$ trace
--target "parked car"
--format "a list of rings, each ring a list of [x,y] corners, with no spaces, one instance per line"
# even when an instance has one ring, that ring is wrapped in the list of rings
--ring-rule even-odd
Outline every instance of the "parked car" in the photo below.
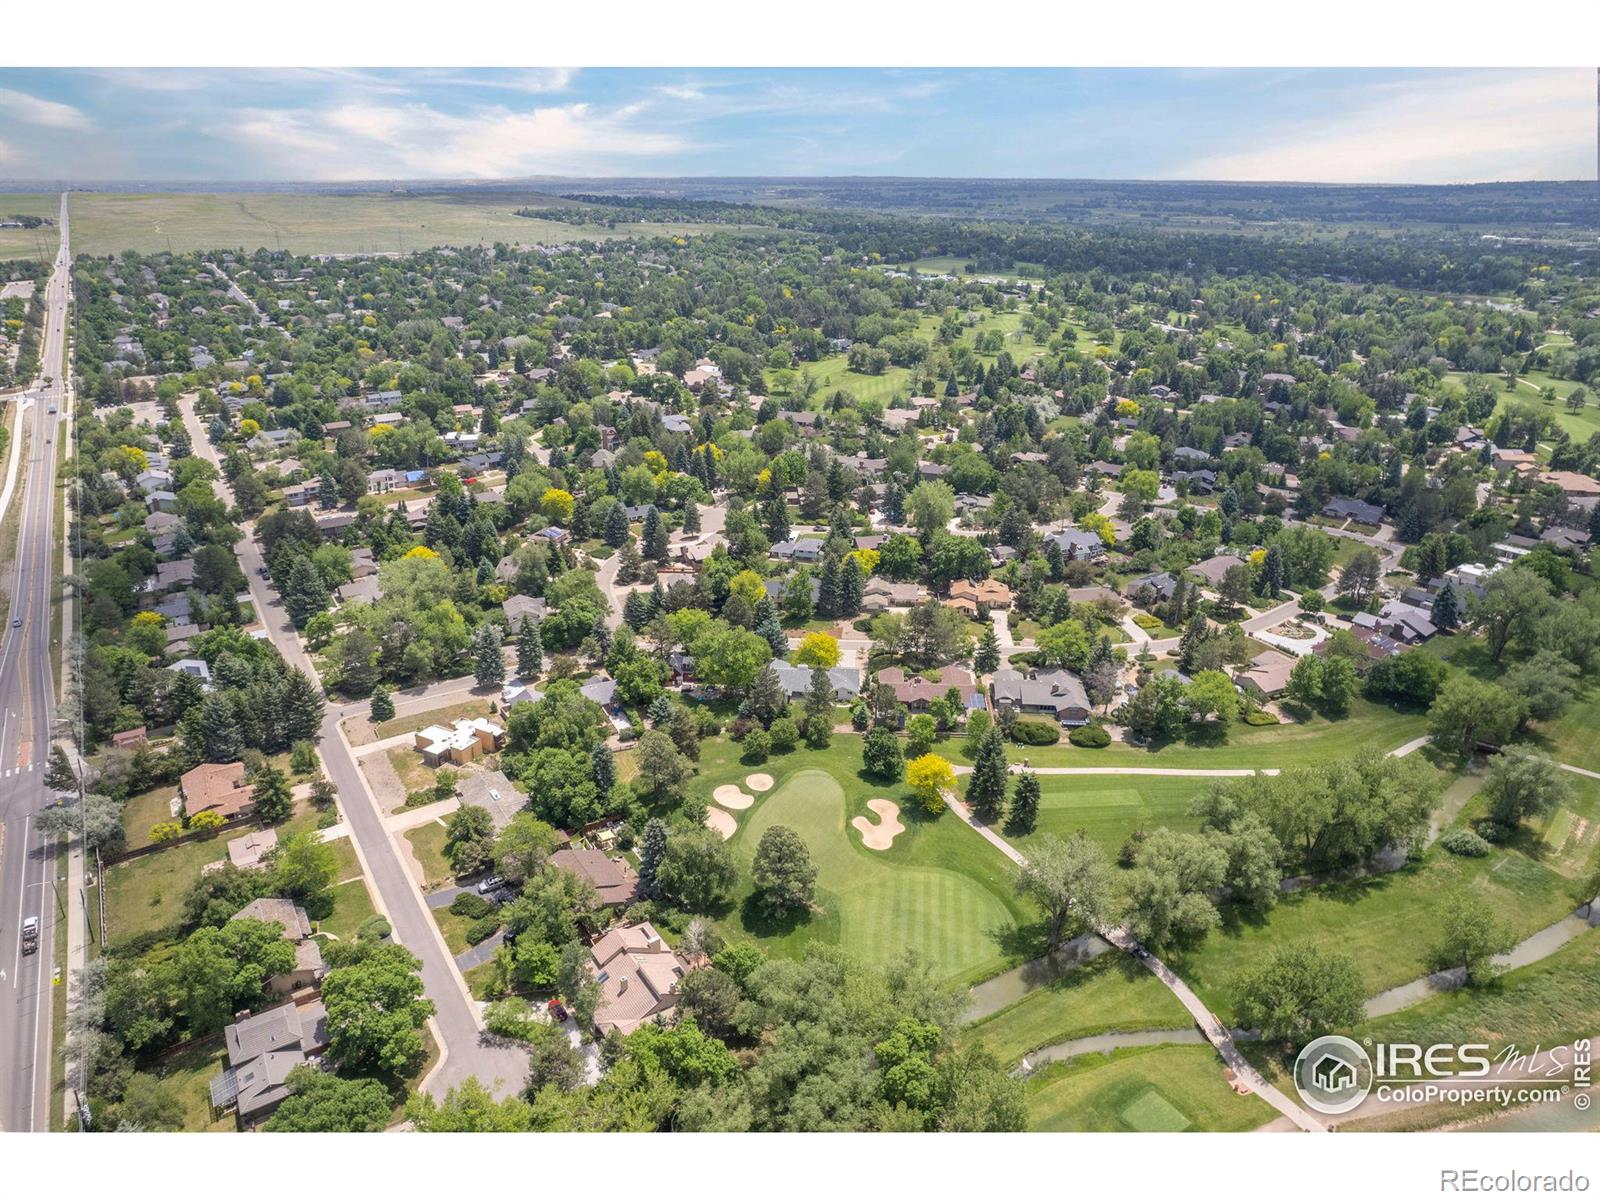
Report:
[[[37,916],[25,918],[21,927],[21,950],[24,955],[29,955],[37,952],[39,937],[39,920]]]
[[[500,889],[505,886],[506,881],[501,876],[490,876],[479,883],[476,890],[481,895],[487,895]]]
[[[552,1020],[558,1023],[564,1023],[569,1019],[569,1014],[559,998],[552,998],[548,1004],[548,1012]]]

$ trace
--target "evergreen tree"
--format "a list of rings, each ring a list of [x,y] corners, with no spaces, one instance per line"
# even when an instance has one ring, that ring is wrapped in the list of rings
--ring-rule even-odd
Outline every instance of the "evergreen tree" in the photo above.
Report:
[[[669,550],[667,529],[659,511],[653,505],[647,512],[642,529],[642,551],[643,557],[658,563],[664,563],[668,560]]]
[[[639,851],[638,878],[641,891],[646,895],[652,894],[656,887],[656,872],[667,847],[668,831],[666,824],[658,818],[652,818],[647,822]]]
[[[63,746],[57,744],[52,747],[44,776],[45,788],[64,793],[70,792],[75,793],[78,789],[78,781]]]
[[[1283,558],[1281,553],[1276,546],[1268,549],[1263,561],[1259,579],[1259,591],[1261,595],[1274,600],[1278,599],[1285,583]]]
[[[480,687],[497,687],[504,683],[505,675],[505,666],[499,626],[491,621],[485,621],[474,634],[472,643],[475,679]]]
[[[530,615],[524,615],[520,622],[517,636],[518,674],[525,679],[532,679],[543,671],[543,648],[539,628]]]
[[[1004,807],[1007,787],[1007,763],[1002,736],[998,726],[992,724],[981,738],[973,758],[973,771],[969,781],[966,796],[975,813],[985,821],[995,821]]]
[[[295,668],[288,671],[284,678],[281,694],[281,735],[289,744],[297,741],[314,741],[318,739],[326,704],[324,695],[303,671]]]
[[[1065,561],[1060,543],[1054,540],[1050,540],[1045,543],[1044,555],[1051,579],[1058,580],[1062,577],[1065,571]]]
[[[904,498],[904,493],[897,482],[891,481],[887,486],[884,494],[883,509],[886,518],[889,524],[897,526],[905,525]]]
[[[373,724],[379,724],[395,719],[395,707],[388,689],[380,685],[373,689],[370,702],[370,719]]]
[[[997,635],[992,625],[984,630],[973,659],[975,670],[981,674],[992,673],[999,668],[1001,661],[1001,649]]]
[[[1432,609],[1433,622],[1440,630],[1451,631],[1457,627],[1460,616],[1455,592],[1453,586],[1447,582],[1436,597]]]
[[[284,604],[295,627],[301,630],[312,616],[327,609],[330,602],[330,597],[319,573],[306,556],[295,554],[291,563],[284,586],[283,595]]]
[[[773,721],[787,713],[789,705],[786,691],[776,670],[768,663],[757,675],[752,684],[749,699],[750,716],[764,726],[770,726]]]
[[[683,515],[682,532],[686,534],[698,534],[701,530],[701,521],[698,503],[691,499],[686,502]]]
[[[775,658],[783,658],[787,653],[787,639],[775,613],[769,612],[766,617],[758,621],[753,632],[767,641]]]
[[[842,605],[839,558],[831,555],[823,562],[819,582],[819,591],[816,603],[816,610],[822,616],[831,618],[841,615]]]
[[[1014,834],[1026,834],[1032,832],[1036,825],[1040,796],[1040,786],[1038,776],[1030,771],[1024,771],[1019,776],[1013,792],[1009,828]]]
[[[209,763],[229,763],[237,761],[242,757],[245,745],[233,706],[225,695],[214,692],[208,696],[197,711],[201,757]]]
[[[625,510],[621,503],[617,503],[611,508],[606,520],[604,540],[608,545],[620,549],[629,539],[630,532]]]
[[[827,670],[820,667],[813,667],[811,674],[810,684],[805,699],[805,712],[808,718],[813,717],[830,718],[834,702],[834,692]]]
[[[603,802],[617,783],[617,775],[614,758],[611,750],[604,741],[596,743],[590,753],[591,771],[597,791]]]
[[[643,569],[643,560],[631,537],[626,538],[620,551],[619,567],[616,576],[616,582],[620,584],[631,583],[639,579]]]
[[[790,538],[791,532],[787,504],[781,490],[775,490],[773,494],[765,503],[762,510],[762,524],[769,540],[774,543],[786,541]]]
[[[652,618],[652,605],[649,593],[630,591],[626,597],[623,607],[623,618],[626,624],[635,631],[641,631]]]
[[[864,596],[865,580],[857,558],[847,557],[844,561],[839,573],[838,592],[838,615],[844,617],[853,617],[859,614]]]
[[[258,770],[252,780],[252,797],[256,817],[266,825],[277,825],[288,819],[293,810],[293,800],[287,779],[283,773],[271,765],[265,765]]]
[[[665,589],[658,578],[650,593],[650,615],[652,619],[666,611],[666,598]]]

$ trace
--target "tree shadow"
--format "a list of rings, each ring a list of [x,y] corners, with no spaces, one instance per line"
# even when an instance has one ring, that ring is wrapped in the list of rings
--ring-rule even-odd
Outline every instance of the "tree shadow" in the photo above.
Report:
[[[790,909],[774,912],[762,902],[758,893],[750,893],[739,906],[741,924],[751,935],[758,937],[782,937],[810,924],[817,914],[814,909]]]

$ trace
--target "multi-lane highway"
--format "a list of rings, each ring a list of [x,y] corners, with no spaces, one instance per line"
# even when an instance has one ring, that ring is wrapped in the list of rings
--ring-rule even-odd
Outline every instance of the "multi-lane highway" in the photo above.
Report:
[[[52,605],[54,590],[56,428],[70,399],[63,366],[70,290],[70,260],[66,196],[61,197],[60,247],[46,291],[46,327],[42,341],[40,377],[30,391],[6,404],[18,406],[14,427],[19,471],[5,511],[18,510],[18,530],[10,578],[4,581],[9,600],[0,648],[0,817],[4,840],[0,850],[0,1096],[0,1127],[7,1131],[45,1130],[52,1126],[47,1114],[51,1057],[51,1020],[57,923],[64,915],[65,891],[59,880],[56,847],[38,837],[35,815],[51,799],[42,782],[54,724]],[[30,956],[22,954],[21,927],[25,918],[37,916],[40,924],[39,950]]]

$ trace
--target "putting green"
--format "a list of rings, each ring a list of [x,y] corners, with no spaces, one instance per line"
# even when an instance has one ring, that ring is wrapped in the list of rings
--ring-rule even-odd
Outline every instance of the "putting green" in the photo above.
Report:
[[[1154,1086],[1150,1084],[1131,1101],[1121,1109],[1119,1115],[1122,1122],[1130,1130],[1136,1132],[1181,1132],[1190,1126],[1190,1120]]]
[[[837,779],[823,770],[804,770],[792,776],[749,815],[735,840],[734,850],[748,868],[762,833],[775,824],[792,828],[807,843],[818,871],[817,905],[837,924],[837,941],[853,954],[866,961],[887,962],[909,947],[928,958],[950,976],[958,976],[1000,958],[999,935],[1014,928],[1014,918],[998,897],[976,881],[956,871],[905,862],[897,847],[884,852],[867,851],[847,828],[846,796]]]

